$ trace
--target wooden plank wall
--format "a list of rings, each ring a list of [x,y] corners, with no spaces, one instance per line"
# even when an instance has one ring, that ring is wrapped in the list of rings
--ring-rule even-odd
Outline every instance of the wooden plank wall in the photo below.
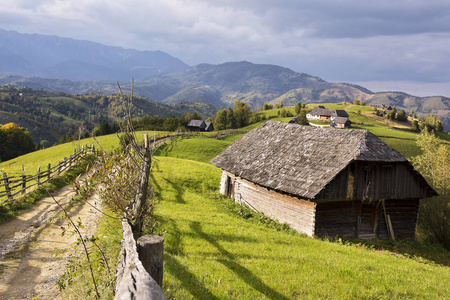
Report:
[[[325,188],[315,199],[347,199],[348,195],[352,195],[354,199],[369,199],[373,200],[392,199],[401,199],[426,198],[426,189],[408,163],[378,163],[354,162],[341,171]],[[349,177],[353,178],[354,182],[349,182]]]
[[[327,236],[333,238],[337,236],[341,236],[349,238],[352,238],[356,237],[357,229],[356,227],[357,223],[357,217],[359,206],[355,201],[343,201],[337,202],[318,203],[316,207],[316,218],[315,235],[322,237]]]
[[[383,208],[381,202],[369,204],[364,204],[360,201],[343,201],[339,202],[332,202],[318,203],[316,207],[316,214],[315,235],[332,237],[341,236],[349,238],[389,238],[384,215]],[[415,233],[417,214],[419,203],[419,199],[407,199],[403,200],[385,200],[386,214],[390,216],[394,232],[396,238],[406,237],[411,238],[415,238]],[[376,223],[375,232],[372,229]]]
[[[234,180],[234,200],[239,203],[249,206],[262,213],[276,220],[281,223],[288,223],[292,228],[309,236],[314,236],[315,210],[316,203],[281,194],[276,192],[254,184],[248,181],[238,177],[232,177]],[[228,176],[233,176],[232,174],[228,174]]]
[[[386,214],[391,216],[390,217],[395,237],[402,238],[415,238],[415,233],[417,216],[420,200],[418,199],[410,199],[406,200],[386,200],[385,203],[386,210]],[[388,238],[388,234],[386,224],[383,211],[380,214],[380,220],[378,226],[378,238]]]

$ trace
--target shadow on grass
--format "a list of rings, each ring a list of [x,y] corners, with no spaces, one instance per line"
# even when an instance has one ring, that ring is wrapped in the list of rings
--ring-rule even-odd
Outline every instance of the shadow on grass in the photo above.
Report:
[[[172,189],[176,191],[176,195],[175,197],[177,202],[181,204],[185,204],[186,203],[184,199],[183,198],[184,191],[179,187],[177,183],[175,183],[168,179],[164,178],[162,179],[172,186]]]
[[[350,246],[361,247],[374,251],[385,251],[404,256],[417,261],[425,263],[433,263],[448,267],[450,266],[450,251],[447,250],[440,246],[427,243],[422,243],[415,240],[406,238],[402,239],[397,239],[395,242],[387,239],[371,240],[346,239],[340,238],[330,239],[323,238],[323,240]]]
[[[171,255],[165,255],[164,260],[167,271],[177,278],[178,280],[182,282],[182,286],[187,290],[197,299],[216,299],[218,300],[221,299],[211,293],[208,288],[198,280],[196,275],[192,273],[175,258]]]
[[[235,256],[222,247],[212,236],[205,233],[202,230],[200,222],[192,222],[190,225],[191,229],[203,239],[210,243],[212,245],[223,255],[224,259],[217,259],[218,262],[222,264],[238,276],[249,285],[256,290],[272,299],[279,299],[288,300],[288,298],[276,291],[266,284],[249,270],[235,261]]]

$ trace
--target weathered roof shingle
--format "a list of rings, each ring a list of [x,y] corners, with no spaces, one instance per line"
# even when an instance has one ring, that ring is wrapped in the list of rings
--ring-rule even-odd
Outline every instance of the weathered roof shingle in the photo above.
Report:
[[[249,132],[237,140],[211,161],[214,165],[243,178],[263,186],[305,198],[312,199],[342,170],[353,160],[379,162],[403,162],[407,161],[404,156],[387,145],[371,133],[365,130],[333,130],[272,121],[268,121],[261,126]]]

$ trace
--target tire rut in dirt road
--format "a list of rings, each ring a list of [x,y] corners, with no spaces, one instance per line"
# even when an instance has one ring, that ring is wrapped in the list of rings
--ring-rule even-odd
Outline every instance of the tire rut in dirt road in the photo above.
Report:
[[[78,236],[69,234],[74,230],[70,226],[63,237],[61,226],[67,227],[68,220],[57,218],[63,214],[52,198],[48,197],[41,200],[38,205],[20,215],[16,220],[0,226],[0,299],[31,299],[36,296],[40,299],[57,299],[59,292],[56,282],[65,271],[65,266],[71,257],[75,256],[77,251],[72,248]],[[88,205],[85,201],[74,202],[69,211],[70,217],[76,222],[81,219],[83,226],[80,230],[84,237],[90,237],[95,231],[97,223],[101,213],[91,206],[101,209],[99,197],[94,193],[87,201],[92,205]],[[66,208],[75,193],[70,187],[65,187],[53,197]],[[62,254],[55,255],[56,250]]]

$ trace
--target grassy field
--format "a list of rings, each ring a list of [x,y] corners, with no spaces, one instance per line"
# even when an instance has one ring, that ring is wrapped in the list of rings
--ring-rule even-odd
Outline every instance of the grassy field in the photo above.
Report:
[[[234,204],[229,200],[217,195],[220,170],[209,164],[200,162],[210,159],[201,154],[199,158],[194,150],[190,160],[171,157],[154,157],[155,163],[151,177],[159,201],[156,212],[159,223],[157,230],[165,236],[164,290],[168,299],[322,299],[355,299],[442,298],[449,298],[450,267],[419,257],[412,257],[385,251],[378,251],[355,244],[347,245],[309,238],[293,232],[267,226],[264,218],[256,215],[249,218],[246,210],[237,208],[230,209]],[[182,145],[193,143],[188,138],[178,142],[172,149],[181,156],[180,149],[188,149]],[[213,140],[200,148],[218,149],[220,141]]]
[[[75,149],[84,145],[90,146],[94,145],[99,150],[99,143],[105,151],[111,151],[119,146],[119,141],[116,134],[112,134],[110,135],[97,137],[96,139],[90,138],[80,140],[80,142],[74,141],[33,152],[4,162],[0,162],[0,171],[8,173],[22,173],[21,166],[24,165],[26,175],[27,174],[35,174],[40,166],[42,170],[47,169],[49,163],[53,166],[66,157],[68,157],[73,153]],[[150,137],[164,135],[166,132],[160,132],[146,131]],[[139,140],[143,140],[144,132],[140,131],[135,133]]]
[[[387,245],[392,251],[383,250],[375,244],[365,244],[357,242],[337,242],[310,238],[295,232],[233,203],[230,199],[218,195],[220,171],[208,161],[241,135],[233,135],[221,140],[200,137],[183,137],[172,141],[160,149],[154,157],[152,171],[150,177],[157,201],[155,213],[158,223],[155,231],[165,237],[164,291],[168,299],[376,299],[397,299],[401,298],[428,299],[444,299],[450,297],[450,252],[410,241]],[[412,133],[362,125],[360,129],[372,129],[397,148],[406,151],[416,135]],[[47,156],[31,156],[41,153],[36,152],[18,160],[17,165],[29,160],[28,166],[45,158],[45,166],[49,161],[49,156],[57,161],[58,156],[70,154],[77,145],[69,143],[45,150]],[[68,299],[75,299],[84,293],[82,287],[89,286],[88,277],[82,271]],[[101,226],[97,234],[117,242],[118,224]],[[117,138],[113,135],[98,138],[105,150],[110,150],[117,146]],[[109,239],[102,240],[113,258],[118,248],[113,248]],[[398,141],[408,141],[404,146]],[[81,144],[90,144],[88,139]],[[290,118],[279,119],[285,122]]]

